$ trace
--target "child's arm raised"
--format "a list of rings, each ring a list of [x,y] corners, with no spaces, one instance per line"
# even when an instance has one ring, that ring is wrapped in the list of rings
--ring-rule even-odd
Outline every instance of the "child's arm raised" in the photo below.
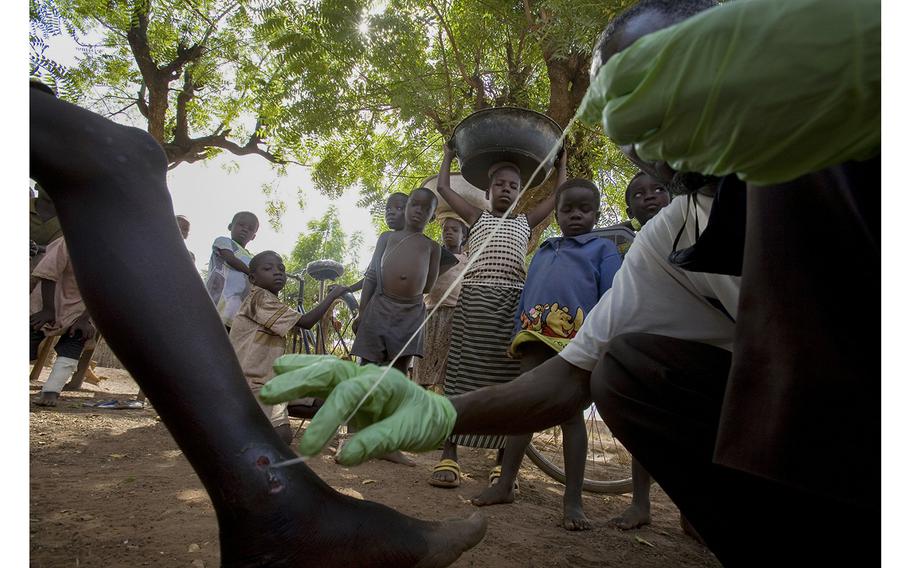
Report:
[[[216,253],[231,267],[245,274],[249,274],[249,268],[243,261],[236,257],[232,251],[227,249],[217,248]]]
[[[312,328],[325,314],[333,302],[344,294],[350,291],[349,287],[339,285],[331,288],[324,299],[314,308],[301,316],[296,325],[302,328],[307,329]]]
[[[431,251],[431,256],[429,262],[429,266],[426,279],[426,283],[423,292],[425,294],[429,293],[432,289],[438,277],[441,251],[441,246],[434,242],[430,241]]]
[[[436,184],[436,188],[439,194],[458,215],[464,220],[469,227],[473,225],[482,213],[481,209],[474,206],[453,190],[450,185],[450,172],[452,159],[454,158],[454,151],[447,143],[443,143],[443,158]]]
[[[550,195],[530,211],[526,215],[529,226],[534,228],[548,217],[555,207],[556,203],[556,189],[564,183],[567,179],[566,172],[567,150],[563,149],[558,164],[556,182]]]

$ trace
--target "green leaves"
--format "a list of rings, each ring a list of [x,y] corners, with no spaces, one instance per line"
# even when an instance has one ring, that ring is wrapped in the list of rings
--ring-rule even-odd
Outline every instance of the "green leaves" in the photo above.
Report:
[[[62,97],[127,123],[144,125],[164,145],[172,165],[209,158],[227,150],[239,155],[257,154],[277,165],[308,164],[317,190],[335,197],[351,186],[360,189],[364,206],[378,204],[392,191],[409,191],[438,170],[440,142],[450,136],[457,122],[475,110],[489,106],[520,106],[543,112],[564,124],[573,113],[587,84],[588,61],[595,39],[609,19],[633,0],[390,0],[381,3],[363,0],[30,0],[31,71],[57,88]],[[611,187],[627,179],[629,166],[599,132],[580,130],[570,140],[570,175],[584,175]],[[81,43],[76,65],[68,68],[46,58],[47,40],[66,34]],[[277,223],[283,204],[268,204]],[[147,17],[147,30],[136,29]],[[178,114],[178,97],[185,101]]]

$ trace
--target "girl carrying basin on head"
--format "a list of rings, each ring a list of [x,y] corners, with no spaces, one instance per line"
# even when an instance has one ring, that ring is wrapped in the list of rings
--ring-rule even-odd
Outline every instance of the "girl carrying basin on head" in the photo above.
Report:
[[[511,381],[520,374],[520,362],[508,356],[515,314],[526,276],[525,260],[532,229],[546,219],[555,208],[555,193],[526,213],[505,217],[523,189],[519,166],[510,162],[497,162],[488,169],[489,186],[486,191],[490,204],[489,212],[469,203],[450,187],[450,169],[455,150],[444,143],[442,161],[436,187],[440,195],[469,226],[469,262],[474,261],[465,271],[460,295],[454,313],[451,342],[446,364],[445,395],[452,396]],[[497,465],[490,474],[490,483],[495,485],[501,474],[500,466],[506,437],[490,435],[460,435],[449,438],[445,443],[441,459],[431,474],[430,484],[437,487],[451,488],[460,486],[460,470],[457,460],[457,445],[498,449]],[[556,188],[565,181],[566,152],[559,160]],[[495,230],[495,234],[484,250],[479,250]]]

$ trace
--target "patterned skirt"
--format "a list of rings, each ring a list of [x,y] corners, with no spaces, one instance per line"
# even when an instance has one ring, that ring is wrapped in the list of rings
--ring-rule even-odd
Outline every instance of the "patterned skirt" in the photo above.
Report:
[[[445,377],[446,363],[449,351],[453,318],[455,310],[454,306],[440,306],[427,324],[424,331],[424,353],[422,358],[415,358],[412,379],[418,384],[442,395]],[[431,308],[427,308],[428,313]]]
[[[464,285],[454,314],[451,340],[445,376],[445,393],[447,397],[474,391],[480,388],[506,383],[516,378],[520,373],[520,362],[507,356],[514,327],[514,319],[521,293],[519,289]],[[453,436],[449,440],[463,446],[500,449],[504,447],[506,436],[468,434]]]

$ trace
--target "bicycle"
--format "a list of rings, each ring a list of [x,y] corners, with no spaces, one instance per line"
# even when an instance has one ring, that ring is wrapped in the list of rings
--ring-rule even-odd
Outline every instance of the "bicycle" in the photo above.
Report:
[[[357,314],[359,305],[353,295],[349,292],[334,301],[315,327],[315,333],[310,329],[302,330],[297,328],[289,335],[287,353],[298,354],[335,354],[347,359],[352,358],[344,336]],[[308,264],[303,274],[287,274],[289,278],[297,280],[298,286],[296,301],[296,310],[301,314],[305,313],[303,302],[306,275],[317,281],[319,287],[316,302],[320,303],[325,297],[328,282],[340,278],[344,272],[344,266],[334,260],[318,260]],[[321,406],[323,400],[310,397],[295,400],[288,402],[288,411],[289,415],[302,420],[311,419]],[[332,335],[334,331],[334,340],[328,340]]]

